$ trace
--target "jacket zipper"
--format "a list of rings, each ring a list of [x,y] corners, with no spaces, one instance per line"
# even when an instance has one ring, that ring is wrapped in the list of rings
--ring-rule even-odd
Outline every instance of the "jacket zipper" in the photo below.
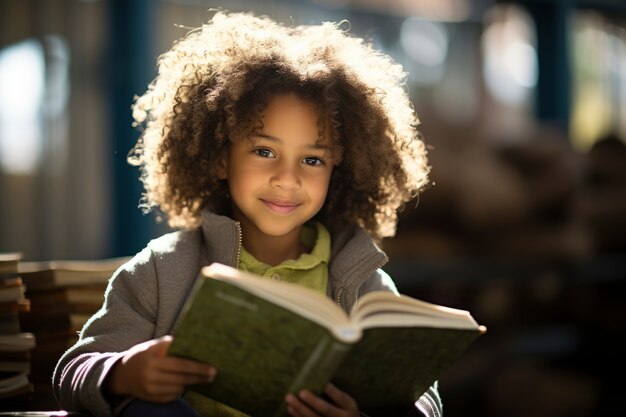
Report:
[[[237,221],[235,222],[238,234],[238,241],[237,252],[235,268],[239,269],[240,258],[241,254],[242,240],[242,232],[241,228],[240,223],[241,222]]]
[[[336,300],[335,300],[340,307],[341,305],[341,297],[343,293],[344,289],[343,287],[342,287],[338,289],[336,297]]]

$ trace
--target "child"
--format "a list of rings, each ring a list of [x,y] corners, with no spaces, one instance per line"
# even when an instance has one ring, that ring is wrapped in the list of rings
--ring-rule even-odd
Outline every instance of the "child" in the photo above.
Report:
[[[247,14],[217,12],[210,23],[190,33],[159,58],[159,73],[145,94],[137,99],[132,116],[146,128],[130,159],[142,169],[145,209],[157,208],[167,216],[170,225],[183,229],[154,240],[111,278],[103,307],[83,328],[79,341],[61,357],[53,375],[54,392],[63,408],[88,411],[97,416],[123,415],[214,416],[243,416],[238,412],[185,389],[185,385],[219,379],[219,368],[165,355],[177,320],[201,267],[216,261],[271,278],[295,282],[326,293],[347,311],[362,294],[376,290],[397,291],[390,277],[380,269],[388,259],[374,242],[394,234],[398,209],[426,183],[428,171],[424,147],[416,132],[417,119],[402,85],[405,73],[387,57],[331,23],[291,28]],[[306,392],[285,396],[289,412],[295,416],[359,416],[358,405],[349,394],[330,384],[322,397]],[[441,407],[435,386],[420,398],[411,413],[439,416]]]

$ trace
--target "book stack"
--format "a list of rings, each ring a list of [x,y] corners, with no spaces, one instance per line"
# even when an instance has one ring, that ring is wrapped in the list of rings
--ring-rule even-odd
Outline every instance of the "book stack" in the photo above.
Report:
[[[21,253],[0,253],[0,399],[3,405],[25,403],[30,400],[30,396],[33,391],[33,386],[29,376],[31,372],[31,351],[35,345],[35,338],[32,333],[24,332],[20,324],[20,316],[28,311],[30,307],[29,301],[25,295],[25,286],[20,276],[18,266],[21,259]]]
[[[21,262],[20,267],[20,274],[26,288],[26,294],[30,302],[30,311],[20,315],[20,324],[22,328],[34,334],[38,345],[32,350],[32,380],[35,386],[36,397],[40,406],[55,406],[50,389],[50,383],[55,365],[62,354],[78,340],[80,330],[87,321],[102,305],[107,284],[115,270],[130,258],[125,257],[97,260],[75,261]]]

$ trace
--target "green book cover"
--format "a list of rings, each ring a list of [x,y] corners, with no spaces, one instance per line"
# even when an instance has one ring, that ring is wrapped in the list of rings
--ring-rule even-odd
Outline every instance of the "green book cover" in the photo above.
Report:
[[[386,324],[364,324],[368,317],[373,315],[371,302],[362,327],[351,321],[341,308],[322,294],[296,285],[262,279],[223,265],[214,264],[204,269],[178,323],[168,354],[212,364],[219,370],[214,383],[195,385],[189,389],[253,416],[272,416],[285,415],[284,396],[305,388],[319,394],[330,380],[354,397],[363,411],[375,413],[398,409],[406,410],[438,378],[439,374],[461,355],[484,329],[473,321],[463,329],[434,328],[404,324],[406,317]],[[405,316],[410,309],[406,304],[402,309]],[[384,298],[400,299],[387,294]]]
[[[403,415],[414,401],[433,384],[444,370],[465,352],[469,346],[480,333],[474,330],[406,327],[383,327],[365,329],[361,340],[353,346],[351,352],[346,356],[333,377],[332,382],[355,398],[361,410],[372,416],[379,415]]]

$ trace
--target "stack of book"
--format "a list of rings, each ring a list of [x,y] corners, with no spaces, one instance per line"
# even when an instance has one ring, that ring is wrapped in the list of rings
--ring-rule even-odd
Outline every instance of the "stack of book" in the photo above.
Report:
[[[18,267],[21,260],[21,253],[0,253],[0,398],[3,404],[12,404],[25,403],[30,400],[30,396],[33,391],[33,386],[29,376],[31,372],[31,351],[35,345],[35,338],[32,333],[24,332],[20,324],[20,316],[28,311],[30,307],[29,301],[25,295],[25,286],[20,276]]]
[[[32,350],[32,380],[35,386],[36,397],[40,406],[55,405],[50,390],[50,383],[55,365],[62,354],[78,340],[80,330],[87,321],[102,305],[107,284],[116,269],[131,258],[124,257],[98,260],[74,261],[20,262],[20,274],[26,288],[26,294],[30,302],[30,312],[20,315],[20,324],[22,328],[34,334],[38,345]]]

